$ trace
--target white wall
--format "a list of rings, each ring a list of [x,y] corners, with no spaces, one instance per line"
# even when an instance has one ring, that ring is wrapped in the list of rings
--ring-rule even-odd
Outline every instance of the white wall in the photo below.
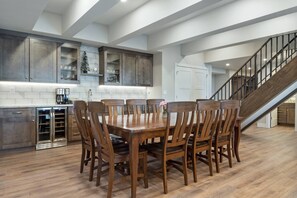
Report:
[[[162,53],[156,53],[158,54],[154,54],[153,71],[153,87],[148,87],[147,90],[147,98],[163,98],[162,93],[162,57]]]
[[[174,101],[175,99],[175,93],[174,95],[175,89],[175,81],[174,77],[175,67],[175,63],[179,63],[182,59],[182,57],[180,54],[180,46],[172,46],[174,47],[169,47],[162,50],[162,98],[163,98],[168,101]]]

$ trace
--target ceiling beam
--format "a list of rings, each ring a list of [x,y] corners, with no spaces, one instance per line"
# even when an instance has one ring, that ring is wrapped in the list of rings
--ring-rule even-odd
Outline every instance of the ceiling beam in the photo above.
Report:
[[[148,50],[157,50],[169,45],[179,44],[183,42],[188,42],[192,40],[197,39],[231,30],[255,23],[263,21],[295,12],[297,7],[297,1],[287,0],[240,0],[226,5],[189,20],[176,25],[156,33],[149,35],[148,40]]]
[[[89,25],[97,18],[112,7],[120,1],[118,0],[87,0],[89,1],[83,0],[75,0],[71,5],[63,16],[62,21],[63,35],[72,37],[73,36]]]
[[[198,53],[205,51],[226,47],[237,44],[249,42],[257,39],[285,33],[295,31],[297,30],[297,22],[296,24],[297,13],[293,13],[291,14],[261,22],[240,28],[233,30],[228,31],[218,34],[200,39],[181,45],[181,51],[182,55],[188,55]]]
[[[142,6],[126,16],[113,24],[109,28],[109,44],[118,44],[130,39],[135,36],[138,36],[144,33],[158,30],[166,26],[170,25],[173,21],[178,20],[186,16],[190,13],[197,12],[215,3],[222,1],[223,0],[184,0],[180,1],[172,0],[151,0]]]

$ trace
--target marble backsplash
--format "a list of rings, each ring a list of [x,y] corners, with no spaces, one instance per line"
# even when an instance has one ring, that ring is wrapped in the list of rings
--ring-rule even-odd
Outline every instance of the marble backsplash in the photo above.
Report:
[[[96,101],[103,99],[123,99],[138,98],[147,99],[147,87],[135,87],[113,86],[99,86],[98,84],[99,80],[98,77],[88,76],[81,76],[81,83],[77,85],[63,84],[36,83],[27,83],[5,82],[0,82],[0,106],[27,105],[56,105],[55,98],[56,88],[70,88],[70,93],[69,100],[76,100],[81,99],[87,101],[88,99],[88,92],[90,88],[92,92],[91,100]]]

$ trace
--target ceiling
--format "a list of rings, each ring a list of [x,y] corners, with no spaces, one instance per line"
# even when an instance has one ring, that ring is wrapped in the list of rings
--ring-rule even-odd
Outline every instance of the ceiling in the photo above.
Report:
[[[225,67],[226,62],[230,62],[232,69],[243,62],[257,50],[258,44],[251,44],[259,40],[263,41],[269,36],[297,30],[297,1],[293,0],[185,0],[128,0],[124,3],[118,0],[6,0],[0,0],[0,28],[5,29],[19,31],[77,41],[94,46],[109,46],[149,52],[158,52],[165,48],[173,46],[180,46],[181,52],[184,56],[203,53],[207,60],[205,62],[216,67]],[[213,55],[219,49],[220,53]],[[231,52],[227,54],[223,50]]]

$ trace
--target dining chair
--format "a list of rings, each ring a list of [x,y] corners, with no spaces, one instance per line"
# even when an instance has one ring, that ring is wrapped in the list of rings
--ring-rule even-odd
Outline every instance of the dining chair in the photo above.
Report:
[[[102,99],[101,102],[103,102],[107,108],[108,110],[108,114],[109,116],[113,116],[124,115],[124,109],[125,103],[123,99]]]
[[[147,106],[146,99],[127,99],[126,101],[127,111],[128,115],[139,115],[143,113],[147,113]]]
[[[84,168],[84,165],[87,165],[90,160],[91,162],[89,173],[89,181],[93,181],[93,173],[95,161],[96,153],[97,152],[95,148],[94,141],[90,128],[90,124],[88,120],[85,118],[89,117],[87,115],[87,106],[86,102],[81,100],[76,100],[78,101],[74,101],[74,113],[77,124],[81,137],[82,150],[81,155],[80,173],[82,173]]]
[[[215,132],[218,122],[220,114],[220,102],[211,100],[206,100],[202,101],[198,101],[197,103],[196,120],[195,124],[193,128],[193,135],[189,138],[188,147],[188,155],[191,160],[188,162],[192,162],[192,166],[194,182],[197,182],[197,159],[201,161],[209,166],[209,171],[211,176],[213,175],[212,166],[212,144],[213,136]],[[206,155],[202,155],[202,152],[206,152]]]
[[[147,99],[147,107],[148,113],[151,113],[160,114],[160,113],[162,109],[162,107],[160,105],[161,102],[166,100],[162,99]]]
[[[91,130],[94,137],[97,143],[97,148],[99,152],[98,158],[98,162],[97,177],[96,186],[100,185],[100,180],[102,171],[102,167],[103,163],[107,163],[109,165],[108,186],[108,190],[107,197],[111,197],[115,171],[115,166],[120,164],[124,164],[129,161],[130,157],[129,156],[129,145],[125,144],[122,146],[116,146],[112,144],[109,133],[105,118],[106,116],[105,105],[101,102],[89,102],[88,107],[91,123]],[[140,149],[139,154],[140,165],[142,170],[138,175],[140,177],[144,179],[145,188],[148,188],[147,165],[147,151],[141,150]]]
[[[219,124],[216,131],[215,136],[212,147],[214,148],[215,157],[216,169],[217,173],[221,172],[220,171],[219,166],[219,153],[220,155],[220,162],[222,162],[222,157],[224,157],[228,158],[229,163],[229,167],[232,168],[232,158],[231,153],[232,137],[236,121],[237,118],[239,113],[240,107],[240,101],[238,100],[225,100],[220,102],[221,116],[220,114]],[[227,154],[224,153],[227,152]]]
[[[164,193],[166,194],[168,193],[167,180],[167,163],[172,165],[184,174],[184,181],[185,185],[188,185],[187,168],[187,145],[190,134],[192,130],[196,105],[196,102],[168,102],[167,105],[167,116],[165,136],[163,141],[159,143],[149,144],[145,146],[149,152],[149,154],[158,159],[162,161],[163,183]],[[172,160],[182,158],[182,168],[178,162]]]

